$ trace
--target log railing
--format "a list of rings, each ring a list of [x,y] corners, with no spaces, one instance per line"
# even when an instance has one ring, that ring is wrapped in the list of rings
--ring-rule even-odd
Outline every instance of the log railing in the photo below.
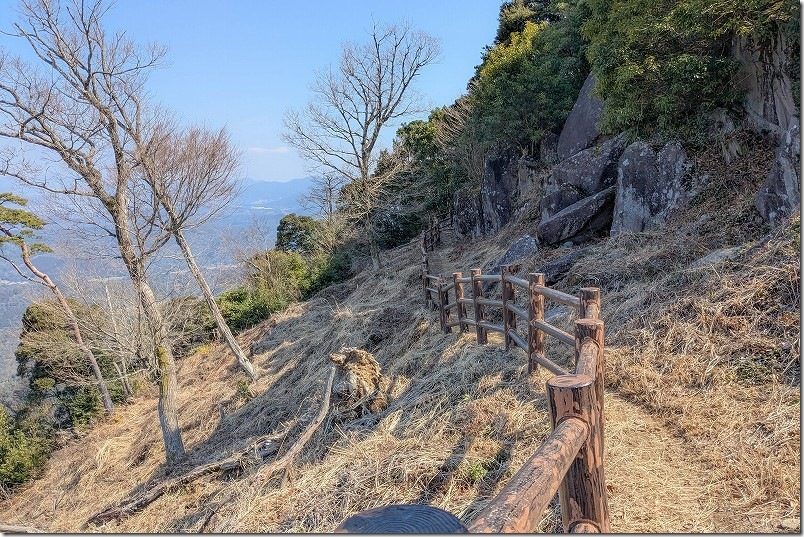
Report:
[[[445,332],[469,332],[473,327],[477,343],[487,344],[489,331],[502,334],[506,350],[516,346],[527,354],[529,373],[541,366],[555,374],[546,384],[553,432],[468,528],[470,532],[494,533],[531,532],[558,491],[564,532],[611,532],[603,463],[604,431],[603,383],[604,379],[604,325],[600,318],[600,291],[596,288],[582,288],[577,297],[545,286],[544,273],[529,273],[525,279],[512,274],[510,266],[502,266],[499,274],[483,275],[480,269],[472,269],[468,277],[457,271],[450,276],[429,274],[426,250],[422,248],[422,274],[426,305],[439,311],[440,327]],[[577,313],[574,335],[545,322],[545,299],[576,309]],[[575,356],[574,368],[568,370],[545,356],[545,335],[573,347]],[[501,297],[497,300],[483,295],[484,285],[492,282],[499,285]],[[498,325],[488,319],[495,308],[501,311],[501,321]],[[526,297],[522,306],[516,302],[516,294]]]

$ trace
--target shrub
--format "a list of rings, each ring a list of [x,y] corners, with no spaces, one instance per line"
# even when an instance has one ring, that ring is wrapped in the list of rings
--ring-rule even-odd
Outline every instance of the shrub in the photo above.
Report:
[[[10,417],[5,408],[0,407],[0,486],[5,488],[12,489],[38,476],[42,471],[52,449],[53,445],[52,426],[41,416],[25,415],[21,418],[17,419]]]
[[[597,91],[605,103],[600,127],[604,132],[615,133],[626,130],[637,136],[648,137],[654,134],[664,137],[694,138],[699,120],[706,112],[718,107],[729,108],[738,104],[742,96],[736,89],[737,61],[730,56],[732,39],[737,35],[749,35],[760,43],[767,43],[784,26],[798,20],[798,4],[788,0],[771,3],[754,0],[714,3],[703,0],[588,0],[590,15],[583,25],[582,33],[589,42],[587,55],[597,79]],[[799,31],[792,49],[799,50]],[[791,72],[795,85],[797,75]]]

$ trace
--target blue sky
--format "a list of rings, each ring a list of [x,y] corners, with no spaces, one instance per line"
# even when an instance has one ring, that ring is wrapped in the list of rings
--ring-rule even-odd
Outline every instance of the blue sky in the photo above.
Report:
[[[309,175],[305,163],[281,141],[282,119],[287,107],[300,108],[311,98],[309,88],[317,71],[336,64],[344,41],[365,42],[373,20],[382,23],[406,22],[441,39],[441,61],[424,69],[416,86],[432,106],[448,105],[465,92],[466,84],[480,60],[483,47],[493,42],[501,0],[472,1],[426,0],[369,1],[177,0],[118,0],[106,18],[108,29],[123,29],[138,43],[157,41],[170,47],[165,66],[152,74],[148,88],[154,100],[174,111],[187,123],[199,123],[213,129],[225,126],[243,153],[243,175],[254,179],[284,181]],[[15,17],[13,0],[0,0],[0,30],[9,30]],[[383,139],[388,146],[396,127],[391,127]],[[0,46],[8,46],[8,38],[0,34]]]

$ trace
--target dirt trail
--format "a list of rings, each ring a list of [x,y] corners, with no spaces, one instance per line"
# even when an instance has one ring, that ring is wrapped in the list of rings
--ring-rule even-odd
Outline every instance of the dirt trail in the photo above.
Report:
[[[717,531],[713,518],[714,506],[707,489],[709,484],[706,470],[688,459],[684,442],[663,428],[657,420],[638,406],[623,399],[614,393],[606,393],[605,464],[612,528],[614,532],[641,533],[685,533]]]

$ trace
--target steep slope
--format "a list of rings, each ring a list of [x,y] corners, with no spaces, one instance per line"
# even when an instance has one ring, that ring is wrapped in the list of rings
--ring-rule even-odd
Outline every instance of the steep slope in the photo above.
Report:
[[[189,457],[182,467],[166,471],[153,393],[145,393],[107,422],[56,453],[43,477],[0,504],[0,520],[56,531],[163,532],[327,532],[354,512],[392,503],[423,502],[451,511],[469,523],[549,433],[544,387],[549,374],[543,370],[530,377],[521,352],[505,353],[498,338],[478,347],[471,335],[441,334],[436,316],[421,305],[418,250],[411,246],[397,249],[381,271],[364,273],[276,316],[239,336],[243,345],[250,345],[263,376],[250,386],[233,368],[224,348],[212,345],[180,363],[180,415]],[[606,467],[613,527],[618,532],[716,531],[721,532],[768,532],[796,530],[800,511],[800,386],[799,382],[800,228],[798,216],[773,230],[753,220],[752,198],[770,158],[757,149],[726,167],[703,154],[698,171],[710,174],[710,184],[689,209],[660,231],[625,235],[592,243],[557,287],[572,293],[587,285],[601,286],[607,338]],[[84,524],[101,509],[170,476],[244,450],[257,438],[284,427],[289,431],[277,454],[282,455],[319,408],[329,368],[328,355],[344,346],[360,347],[374,354],[382,369],[390,407],[378,414],[355,417],[333,410],[285,477],[265,477],[256,465],[202,477],[161,497],[139,513],[98,526]],[[446,273],[478,266],[489,271],[511,241],[534,227],[538,215],[526,208],[519,219],[488,238],[469,244],[448,240],[434,255],[434,263]],[[544,248],[522,265],[525,273],[569,251]],[[568,351],[555,344],[547,350],[559,362],[568,358]],[[556,509],[546,513],[541,529],[555,530]]]

